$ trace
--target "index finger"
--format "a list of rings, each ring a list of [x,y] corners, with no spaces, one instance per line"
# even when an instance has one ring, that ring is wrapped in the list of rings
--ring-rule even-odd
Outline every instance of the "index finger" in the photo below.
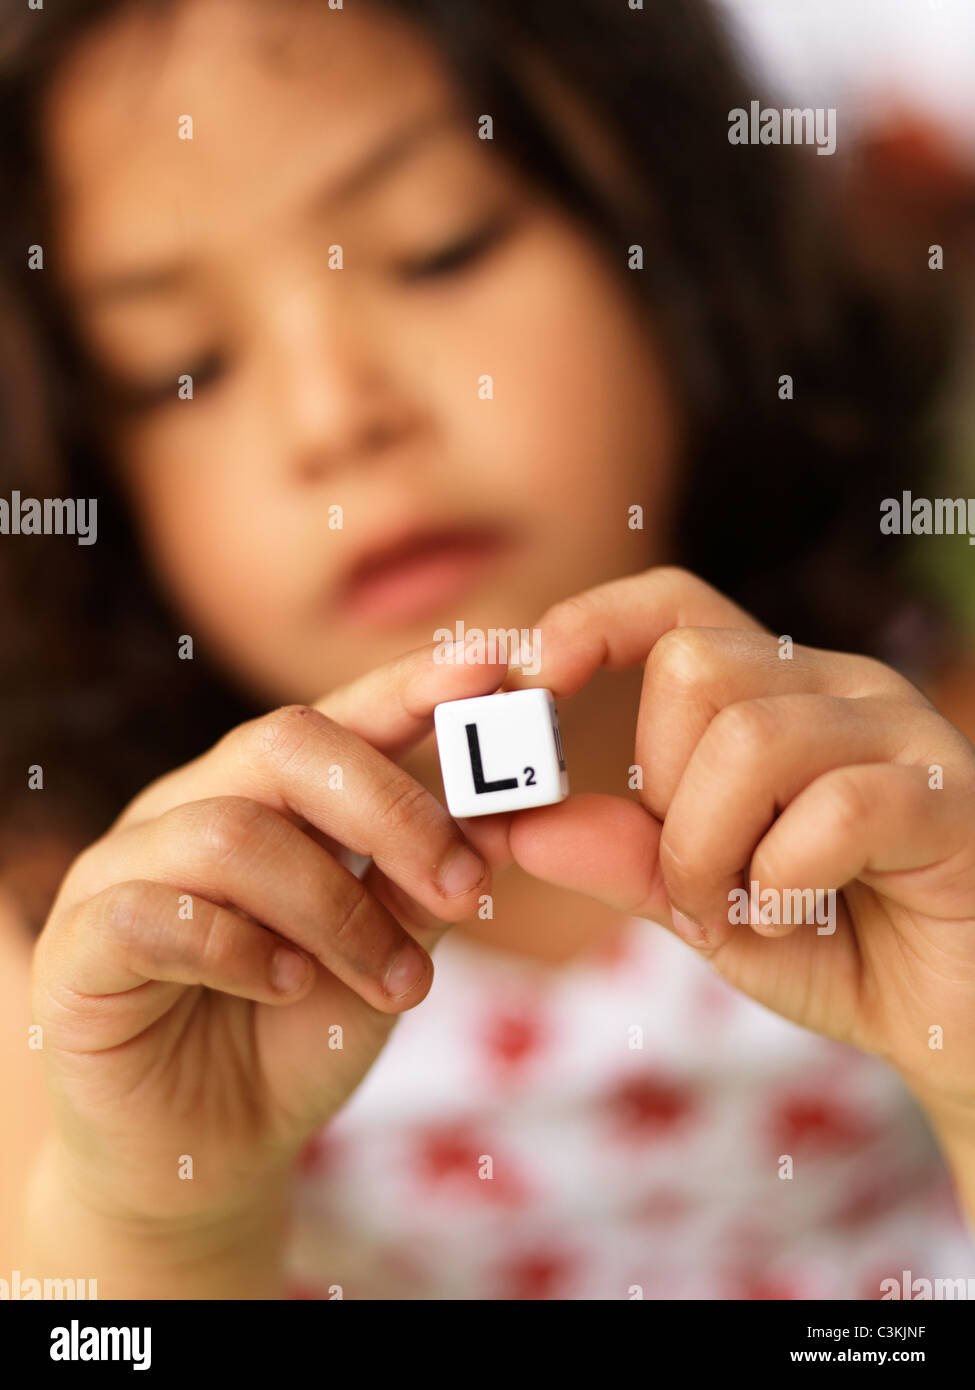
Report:
[[[697,576],[679,567],[661,566],[592,588],[550,607],[536,625],[539,636],[538,671],[528,676],[519,668],[512,669],[504,685],[513,688],[540,686],[550,689],[556,698],[572,695],[584,685],[598,669],[622,670],[644,662],[658,639],[671,629],[683,627],[741,628],[763,633],[769,632],[754,617]]]
[[[431,730],[434,705],[446,701],[491,693],[502,684],[508,663],[482,660],[466,665],[463,644],[432,642],[407,652],[381,667],[367,673],[316,701],[312,706],[394,760]]]
[[[325,696],[311,706],[394,761],[433,727],[433,707],[442,701],[492,693],[502,683],[506,662],[463,663],[463,650],[446,651],[443,644],[431,642],[410,651]],[[235,752],[228,753],[229,733],[205,753],[153,782],[134,799],[114,824],[118,827],[157,816],[185,802],[223,795],[252,796],[286,812],[277,797],[268,797],[264,778],[239,760]]]

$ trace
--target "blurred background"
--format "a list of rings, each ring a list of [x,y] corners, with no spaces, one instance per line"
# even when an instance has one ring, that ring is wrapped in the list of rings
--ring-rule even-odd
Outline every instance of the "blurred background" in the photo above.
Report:
[[[959,324],[962,346],[954,379],[945,382],[942,406],[949,439],[938,496],[975,496],[975,4],[970,0],[720,0],[742,47],[769,90],[781,93],[783,105],[835,107],[846,211],[857,234],[865,269],[889,267],[922,297],[925,277],[939,272],[928,269],[928,246],[941,244],[953,284],[960,286]],[[975,636],[975,551],[962,544],[937,544],[935,537],[913,540],[907,552],[916,577],[937,594]]]
[[[913,107],[970,150],[975,143],[975,87],[972,80],[975,57],[975,7],[967,0],[719,0],[738,30],[749,52],[772,84],[781,84],[812,105],[835,105],[865,129],[883,121],[891,103]]]

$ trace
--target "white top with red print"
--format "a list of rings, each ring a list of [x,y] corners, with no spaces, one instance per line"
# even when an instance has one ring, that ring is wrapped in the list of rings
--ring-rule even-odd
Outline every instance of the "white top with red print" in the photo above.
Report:
[[[632,919],[598,952],[554,970],[447,933],[434,954],[436,978],[426,1001],[402,1017],[374,1067],[344,1110],[305,1147],[297,1171],[289,1270],[291,1298],[428,1299],[879,1299],[883,1279],[975,1278],[975,1254],[941,1157],[918,1109],[893,1071],[880,1061],[801,1029],[736,992],[668,931]]]

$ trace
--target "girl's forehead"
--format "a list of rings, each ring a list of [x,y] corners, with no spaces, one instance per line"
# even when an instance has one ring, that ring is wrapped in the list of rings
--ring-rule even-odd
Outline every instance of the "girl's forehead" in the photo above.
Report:
[[[250,200],[270,206],[297,196],[312,178],[323,189],[335,184],[393,129],[449,102],[449,77],[421,32],[376,6],[338,10],[300,0],[271,5],[252,0],[192,0],[163,9],[158,18],[134,5],[91,34],[65,59],[50,86],[44,108],[44,141],[52,196],[62,230],[69,234],[68,262],[119,258],[103,245],[109,228],[120,240],[165,238],[167,214],[187,228],[195,214],[231,216]]]
[[[286,134],[296,141],[305,133],[328,146],[343,129],[377,108],[393,112],[418,91],[445,86],[446,74],[426,36],[394,14],[374,6],[338,11],[296,0],[273,6],[250,0],[185,0],[156,12],[131,6],[89,34],[63,61],[50,87],[46,104],[48,130],[66,164],[110,163],[144,149],[150,139],[159,155],[175,146],[180,116],[192,115],[197,128],[195,149],[236,148],[243,164],[250,152],[273,147],[280,156],[287,157]]]

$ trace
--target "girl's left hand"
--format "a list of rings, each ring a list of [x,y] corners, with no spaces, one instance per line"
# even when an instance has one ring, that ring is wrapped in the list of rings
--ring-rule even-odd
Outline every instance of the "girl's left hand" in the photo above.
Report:
[[[795,1023],[887,1059],[922,1100],[975,1119],[975,748],[909,681],[874,659],[795,645],[786,660],[787,645],[715,590],[686,571],[668,566],[603,585],[553,607],[541,618],[541,668],[530,678],[512,670],[508,686],[548,686],[557,698],[571,697],[597,670],[646,663],[632,762],[643,770],[639,800],[581,793],[559,804],[514,814],[507,827],[513,858],[532,875],[599,899],[628,915],[650,918],[675,930],[734,986]],[[736,916],[736,890],[749,891],[767,918],[806,890],[822,894],[818,922],[808,910],[801,925]],[[824,919],[830,889],[836,906],[832,932]],[[628,786],[628,767],[619,768],[621,790]],[[478,822],[465,821],[473,840]]]

